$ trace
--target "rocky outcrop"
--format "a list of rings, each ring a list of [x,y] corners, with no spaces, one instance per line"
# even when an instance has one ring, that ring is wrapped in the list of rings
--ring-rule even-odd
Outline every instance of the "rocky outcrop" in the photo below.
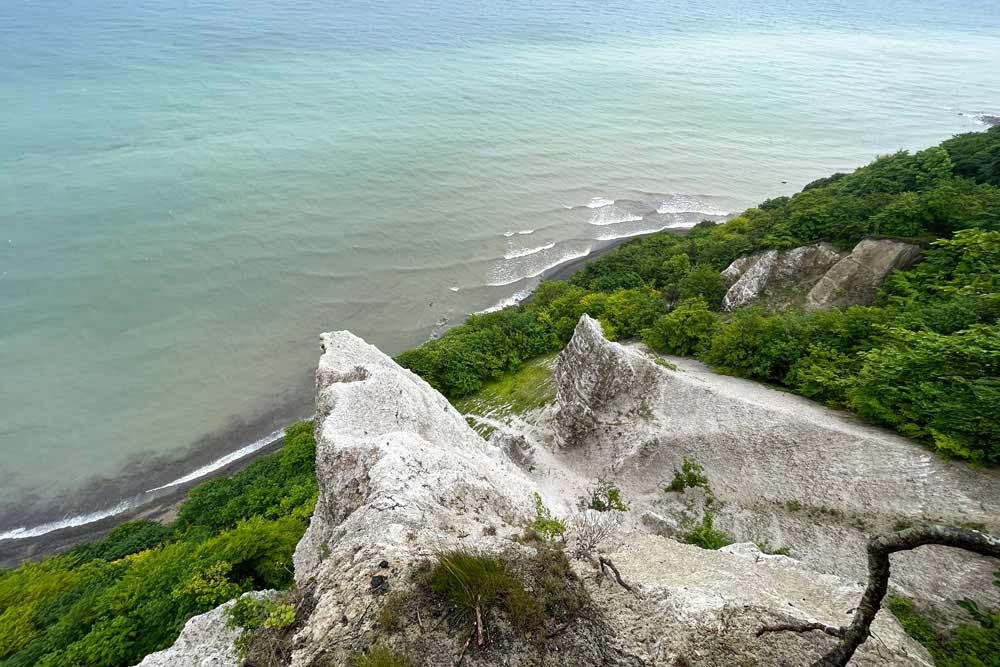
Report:
[[[797,293],[804,292],[814,285],[843,255],[828,243],[819,243],[784,251],[770,250],[737,259],[722,274],[731,285],[723,301],[723,308],[728,311],[748,305],[757,300],[765,299],[775,307],[787,306],[794,302]]]
[[[919,246],[898,241],[865,239],[849,253],[839,251],[829,243],[817,243],[784,251],[770,250],[739,258],[721,273],[730,286],[723,300],[723,310],[732,310],[756,303],[763,303],[775,309],[800,304],[813,311],[826,310],[836,307],[872,303],[879,285],[892,270],[909,266],[919,257]]]
[[[239,667],[240,662],[234,644],[242,631],[229,625],[225,612],[236,602],[233,600],[218,607],[209,612],[193,617],[187,621],[179,637],[170,648],[147,655],[137,667]],[[243,597],[253,597],[259,600],[274,596],[275,592],[271,591],[246,593]]]
[[[558,361],[559,402],[547,418],[557,443],[564,426],[562,396],[584,396],[574,388],[585,375],[615,374],[620,369],[647,363],[656,375],[636,394],[588,414],[593,427],[575,443],[573,456],[562,459],[582,477],[615,479],[634,502],[630,514],[642,517],[646,529],[665,535],[676,534],[671,525],[689,525],[693,517],[689,497],[662,492],[686,458],[702,465],[721,504],[715,511],[717,524],[738,540],[786,547],[810,569],[862,582],[868,574],[864,547],[871,534],[894,530],[898,524],[932,520],[954,525],[974,523],[1000,531],[1000,474],[940,459],[919,444],[804,399],[747,380],[714,374],[696,361],[670,357],[677,370],[652,363],[642,349],[610,342],[594,336],[594,328],[579,325],[577,335],[586,334],[589,343],[583,348],[568,348]],[[991,583],[996,564],[989,560],[943,548],[929,548],[893,557],[901,565],[892,577],[896,590],[935,606],[943,615],[955,614],[954,600],[977,596],[996,606],[1000,599]]]
[[[613,412],[632,411],[656,382],[655,365],[648,359],[639,356],[624,354],[619,346],[608,346],[600,323],[588,316],[583,316],[578,323],[571,340],[561,353],[555,371],[558,411],[556,432],[561,446],[572,447],[593,430],[597,425],[599,414]],[[577,363],[585,358],[588,363]]]
[[[865,239],[856,245],[850,254],[839,261],[822,277],[808,293],[805,305],[806,310],[814,312],[853,305],[869,305],[873,303],[879,287],[891,271],[912,265],[919,257],[921,249],[917,245],[899,241]]]
[[[309,529],[297,547],[294,560],[297,584],[312,591],[317,606],[305,628],[299,634],[292,664],[306,666],[320,655],[336,658],[332,664],[346,664],[349,653],[364,647],[364,638],[374,633],[375,621],[371,608],[378,602],[371,578],[383,577],[389,589],[402,584],[414,565],[440,551],[462,545],[493,551],[510,545],[510,533],[518,531],[525,512],[531,507],[534,488],[526,476],[497,449],[487,444],[446,400],[418,376],[397,366],[392,359],[347,331],[322,335],[323,352],[317,372],[317,474],[321,493]]]

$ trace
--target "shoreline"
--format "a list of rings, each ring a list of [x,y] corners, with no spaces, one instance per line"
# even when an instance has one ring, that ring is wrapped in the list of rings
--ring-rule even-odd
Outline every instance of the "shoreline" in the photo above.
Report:
[[[262,438],[258,438],[235,450],[224,450],[220,456],[207,460],[203,455],[182,458],[168,467],[177,471],[160,478],[169,477],[168,481],[148,484],[148,489],[118,502],[139,501],[119,512],[109,503],[110,514],[81,524],[55,528],[42,534],[25,537],[13,537],[0,540],[0,568],[16,567],[19,563],[57,554],[81,543],[101,539],[117,526],[127,522],[144,519],[169,522],[176,518],[177,511],[193,487],[218,477],[228,477],[240,471],[259,458],[279,451],[283,444],[283,428],[297,420],[286,420],[281,428]],[[630,241],[665,232],[683,235],[689,231],[689,227],[676,227],[605,241],[596,241],[588,255],[567,261],[542,273],[539,281],[567,280],[590,262]],[[39,521],[26,530],[31,531],[60,521],[60,519]],[[530,303],[538,286],[528,296],[515,305]],[[154,494],[147,500],[141,500],[145,494]],[[218,448],[207,446],[214,451],[219,454]],[[177,469],[186,464],[186,468]]]

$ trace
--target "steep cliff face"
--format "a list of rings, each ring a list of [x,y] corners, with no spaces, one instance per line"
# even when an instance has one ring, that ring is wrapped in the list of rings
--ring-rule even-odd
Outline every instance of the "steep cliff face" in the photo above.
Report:
[[[898,241],[866,239],[860,242],[849,255],[839,261],[812,287],[807,296],[805,305],[806,311],[818,311],[853,305],[868,305],[873,303],[879,287],[891,271],[909,266],[918,259],[920,251],[918,246]]]
[[[1000,488],[994,480],[930,458],[916,445],[795,398],[742,381],[721,380],[688,361],[678,371],[662,366],[641,349],[608,342],[598,322],[584,315],[556,366],[556,402],[512,422],[525,426],[520,437],[511,426],[486,443],[454,408],[425,382],[347,331],[325,334],[317,379],[317,468],[321,492],[313,519],[295,554],[296,583],[316,604],[293,640],[292,666],[317,667],[349,664],[351,655],[375,645],[389,646],[421,665],[500,665],[629,666],[689,664],[708,666],[807,664],[827,650],[832,640],[821,633],[755,635],[761,624],[795,620],[841,625],[858,602],[865,578],[862,546],[867,532],[899,518],[931,516],[949,521],[996,521]],[[567,554],[578,554],[568,566],[592,601],[586,616],[541,641],[514,639],[499,626],[484,648],[469,644],[469,628],[441,607],[408,607],[391,633],[379,619],[392,594],[415,590],[421,565],[456,547],[531,559],[544,547],[520,537],[534,516],[534,492],[569,523]],[[741,540],[792,546],[795,558],[763,555],[750,543],[710,552],[670,538],[701,516],[704,494],[700,488],[670,495],[663,488],[686,456],[703,464],[717,498],[717,521]],[[906,592],[949,600],[992,579],[992,564],[941,549],[896,560]],[[235,654],[215,651],[233,640],[218,610],[192,621],[173,650],[173,665],[236,665]],[[873,627],[881,642],[863,645],[852,665],[931,665],[928,654],[905,635],[890,614],[881,613]],[[631,509],[601,516],[607,529],[592,549],[581,549],[590,513],[572,514],[578,496],[587,494],[598,477],[616,481]],[[597,566],[597,555],[615,562],[630,591]],[[518,437],[518,466],[496,444]],[[199,641],[213,661],[197,662]],[[867,529],[849,523],[863,517]]]
[[[769,250],[736,259],[722,274],[730,285],[723,301],[723,310],[733,310],[759,301],[777,309],[797,304],[804,305],[807,310],[816,311],[851,305],[866,305],[872,303],[879,286],[891,271],[911,265],[919,256],[919,246],[899,241],[864,239],[849,253],[839,251],[829,243],[817,243],[785,251]]]
[[[610,405],[589,413],[591,427],[585,436],[577,438],[573,456],[564,458],[581,476],[614,478],[636,502],[631,513],[641,517],[652,530],[670,535],[700,513],[692,512],[690,495],[663,493],[663,488],[686,458],[702,465],[721,506],[715,510],[716,523],[738,540],[787,547],[810,568],[862,582],[867,578],[865,544],[872,534],[891,531],[899,524],[931,520],[951,524],[982,524],[997,532],[1000,527],[1000,474],[936,458],[920,445],[804,399],[746,380],[713,374],[698,361],[669,357],[677,371],[652,362],[640,346],[626,346],[604,340],[598,324],[582,319],[574,336],[583,338],[559,357],[559,396],[582,394],[572,389],[584,375],[612,375],[644,363],[656,379],[643,385],[640,402],[597,400],[592,405]],[[992,604],[1000,604],[992,578],[997,565],[989,560],[938,547],[895,556],[895,589],[925,602],[945,617],[955,615],[957,598],[986,595]],[[567,408],[560,402],[545,419],[557,435],[565,423],[559,414]]]
[[[316,598],[316,609],[298,638],[293,665],[311,665],[321,657],[333,664],[346,664],[349,653],[363,648],[364,638],[375,633],[375,612],[381,599],[372,583],[374,577],[385,577],[389,589],[403,584],[416,563],[441,551],[463,545],[494,551],[510,544],[510,532],[517,532],[525,508],[532,507],[533,487],[527,477],[497,450],[475,433],[447,400],[417,376],[399,366],[380,351],[346,331],[322,335],[323,352],[317,373],[317,474],[321,491],[313,519],[295,554],[296,581]]]

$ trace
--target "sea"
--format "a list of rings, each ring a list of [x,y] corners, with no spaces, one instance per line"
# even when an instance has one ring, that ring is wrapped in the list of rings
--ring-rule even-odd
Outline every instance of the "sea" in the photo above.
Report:
[[[583,256],[611,240],[719,219],[773,196],[793,193],[813,179],[864,164],[881,154],[927,147],[960,132],[983,130],[979,115],[1000,113],[1000,2],[990,0],[502,0],[6,0],[0,3],[0,544],[87,523],[204,476],[264,446],[286,422],[310,416],[320,331],[349,329],[392,355],[421,343],[475,312],[500,308],[527,296],[546,270]]]

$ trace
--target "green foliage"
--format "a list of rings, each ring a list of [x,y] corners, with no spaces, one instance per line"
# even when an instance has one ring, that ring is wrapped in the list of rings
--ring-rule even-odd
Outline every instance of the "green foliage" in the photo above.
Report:
[[[418,579],[417,593],[428,593],[439,602],[444,602],[453,614],[457,612],[459,621],[470,624],[480,617],[488,628],[499,614],[526,638],[543,644],[546,636],[567,626],[580,617],[589,618],[592,602],[583,584],[575,573],[563,549],[546,543],[538,543],[533,557],[514,557],[463,550],[441,553]]]
[[[548,539],[554,539],[563,535],[566,531],[567,527],[565,522],[552,516],[551,511],[544,505],[540,494],[536,492],[534,496],[536,511],[535,520],[531,523],[531,528],[541,535]]]
[[[887,330],[887,344],[863,354],[863,364],[851,395],[851,401],[861,414],[876,422],[892,425],[905,434],[931,441],[943,453],[982,462],[1000,463],[1000,427],[995,410],[1000,403],[1000,326],[975,325],[967,330],[946,336],[927,331]]]
[[[682,301],[673,311],[657,320],[650,328],[643,332],[643,340],[652,349],[670,354],[686,356],[701,356],[709,347],[718,323],[718,316],[710,311],[704,299],[697,297]]]
[[[710,512],[706,511],[703,516],[702,523],[694,527],[690,530],[682,535],[682,539],[687,543],[695,545],[703,549],[716,550],[732,544],[732,539],[724,532],[714,528],[714,515]]]
[[[603,310],[599,318],[607,336],[611,340],[629,338],[637,335],[644,329],[652,325],[654,321],[666,311],[666,304],[657,292],[649,286],[616,291],[608,296],[604,304]]]
[[[696,462],[685,457],[683,461],[681,471],[674,469],[674,477],[670,484],[665,487],[665,492],[683,492],[684,489],[700,487],[705,489],[711,495],[708,477],[704,472],[704,468]]]
[[[927,618],[916,609],[911,600],[901,597],[890,597],[888,607],[908,634],[925,647],[931,654],[937,667],[1000,667],[1000,612],[982,613],[973,602],[965,600],[958,603],[970,614],[974,623],[960,625],[946,638],[938,635]]]
[[[364,653],[356,653],[350,657],[350,664],[354,667],[412,667],[412,662],[407,656],[398,653],[384,646],[377,646]]]
[[[512,562],[498,555],[461,550],[439,554],[429,576],[429,584],[434,593],[444,598],[471,622],[475,617],[477,605],[482,613],[488,613],[495,605],[510,613],[511,621],[522,628],[537,625],[540,611],[538,598],[526,590],[523,576]]]
[[[611,481],[600,479],[595,487],[592,491],[589,500],[585,498],[580,500],[582,508],[594,510],[602,512],[614,511],[621,512],[627,512],[629,508],[622,498],[620,489]]]
[[[249,589],[282,588],[291,584],[291,555],[304,530],[315,501],[314,444],[310,422],[289,426],[283,451],[259,460],[229,480],[213,480],[197,487],[181,509],[179,521],[169,526],[142,520],[121,525],[100,541],[76,547],[67,554],[0,574],[0,658],[4,667],[63,667],[69,665],[124,667],[138,663],[145,655],[171,645],[189,617],[209,610]],[[264,620],[274,625],[288,621],[287,608]]]
[[[158,546],[172,537],[173,533],[172,527],[159,522],[147,520],[139,520],[122,524],[110,532],[106,538],[96,542],[83,544],[69,551],[69,555],[78,557],[84,560],[100,559],[111,561]]]

